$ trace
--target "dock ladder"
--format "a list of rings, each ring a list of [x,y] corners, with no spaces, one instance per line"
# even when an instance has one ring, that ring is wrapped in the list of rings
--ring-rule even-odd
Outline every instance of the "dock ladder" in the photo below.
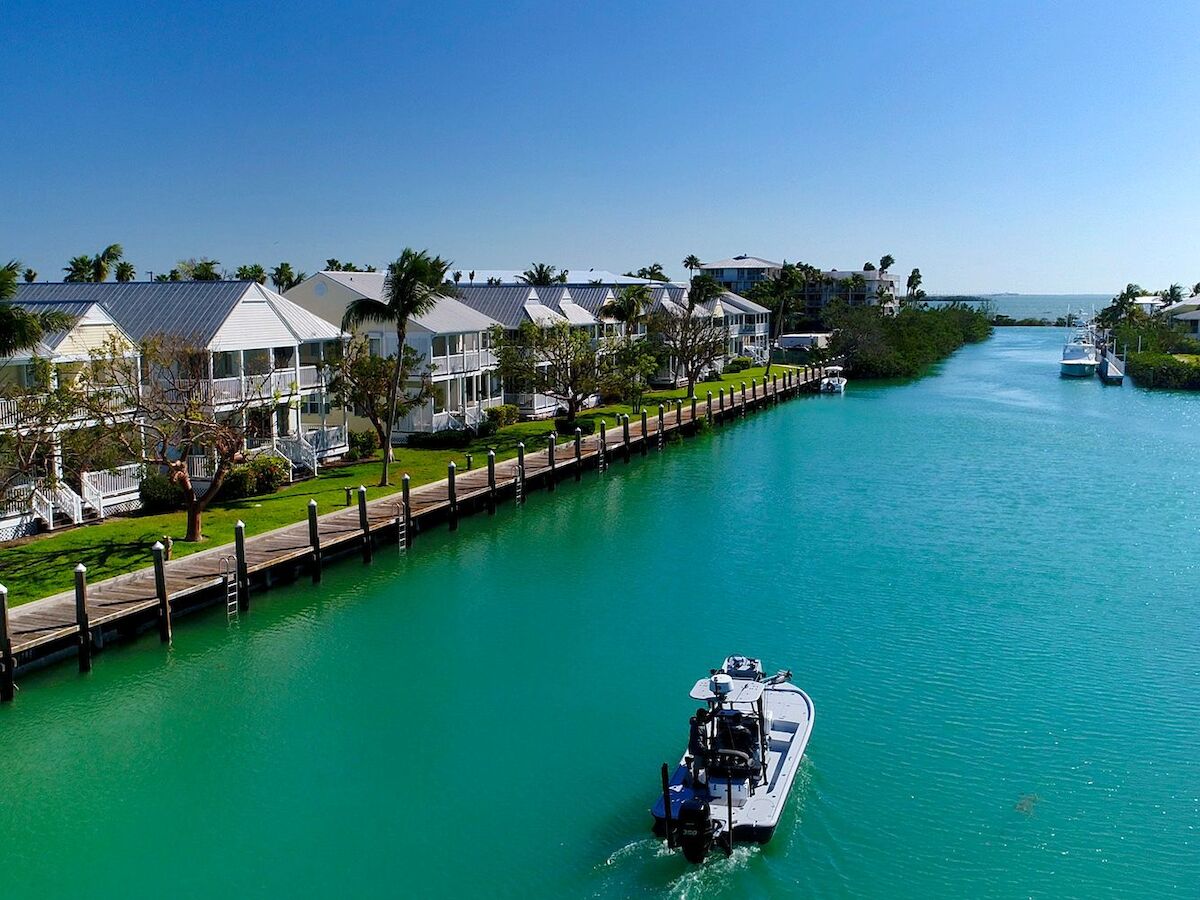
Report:
[[[222,556],[220,560],[220,573],[226,598],[227,619],[231,619],[237,616],[239,611],[239,589],[236,571],[236,559],[232,556]]]
[[[515,501],[518,505],[523,504],[524,500],[525,474],[524,467],[525,466],[518,464],[515,484],[514,489],[514,493]]]
[[[408,517],[408,512],[407,505],[402,502],[393,503],[397,528],[397,540],[399,550],[406,550],[408,547],[407,525]]]

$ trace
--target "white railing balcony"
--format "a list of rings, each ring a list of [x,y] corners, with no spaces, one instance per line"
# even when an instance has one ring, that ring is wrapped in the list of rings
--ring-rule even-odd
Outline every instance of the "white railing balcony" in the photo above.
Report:
[[[319,457],[341,453],[348,447],[347,429],[343,426],[325,426],[304,430],[304,439],[317,453]]]

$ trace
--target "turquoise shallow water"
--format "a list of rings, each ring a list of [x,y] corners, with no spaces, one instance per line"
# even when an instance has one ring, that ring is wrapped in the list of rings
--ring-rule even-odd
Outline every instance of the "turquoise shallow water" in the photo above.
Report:
[[[1059,333],[1044,329],[1001,329],[989,343],[964,349],[927,379],[900,385],[852,385],[845,398],[813,397],[784,405],[663,453],[530,499],[525,508],[465,521],[457,536],[425,534],[407,559],[381,551],[370,568],[350,559],[329,569],[320,590],[302,584],[263,595],[234,627],[219,613],[181,622],[169,653],[152,638],[100,657],[88,678],[66,666],[26,677],[17,703],[0,710],[0,872],[23,896],[279,896],[545,896],[1196,897],[1200,883],[1198,518],[1194,449],[1200,436],[1200,398],[1058,379]],[[775,841],[696,870],[660,853],[647,830],[659,763],[676,757],[686,736],[689,684],[729,651],[762,655],[770,667],[790,666],[817,706],[809,756]]]

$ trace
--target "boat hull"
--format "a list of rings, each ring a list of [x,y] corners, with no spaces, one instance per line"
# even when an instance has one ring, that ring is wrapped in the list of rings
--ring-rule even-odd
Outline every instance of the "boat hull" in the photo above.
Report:
[[[1095,373],[1098,363],[1091,361],[1063,361],[1060,365],[1060,372],[1062,377],[1077,378],[1085,378],[1092,377]]]

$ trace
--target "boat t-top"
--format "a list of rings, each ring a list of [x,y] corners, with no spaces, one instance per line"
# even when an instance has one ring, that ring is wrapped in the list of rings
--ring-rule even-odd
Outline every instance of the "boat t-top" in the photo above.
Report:
[[[1077,330],[1064,346],[1060,366],[1061,375],[1065,377],[1090,377],[1094,374],[1099,363],[1099,355],[1092,332],[1091,327],[1082,327]]]
[[[820,383],[820,391],[823,393],[844,393],[848,382],[843,374],[844,370],[842,366],[836,365],[832,365],[823,368],[823,376]]]
[[[704,703],[691,719],[688,746],[673,774],[665,762],[662,767],[662,792],[652,809],[655,834],[665,839],[669,849],[680,849],[689,862],[701,864],[715,845],[728,855],[737,843],[767,843],[774,834],[803,756],[815,716],[812,702],[804,691],[790,683],[790,670],[765,678],[760,660],[741,656],[728,656],[723,666],[695,683],[689,697]]]

